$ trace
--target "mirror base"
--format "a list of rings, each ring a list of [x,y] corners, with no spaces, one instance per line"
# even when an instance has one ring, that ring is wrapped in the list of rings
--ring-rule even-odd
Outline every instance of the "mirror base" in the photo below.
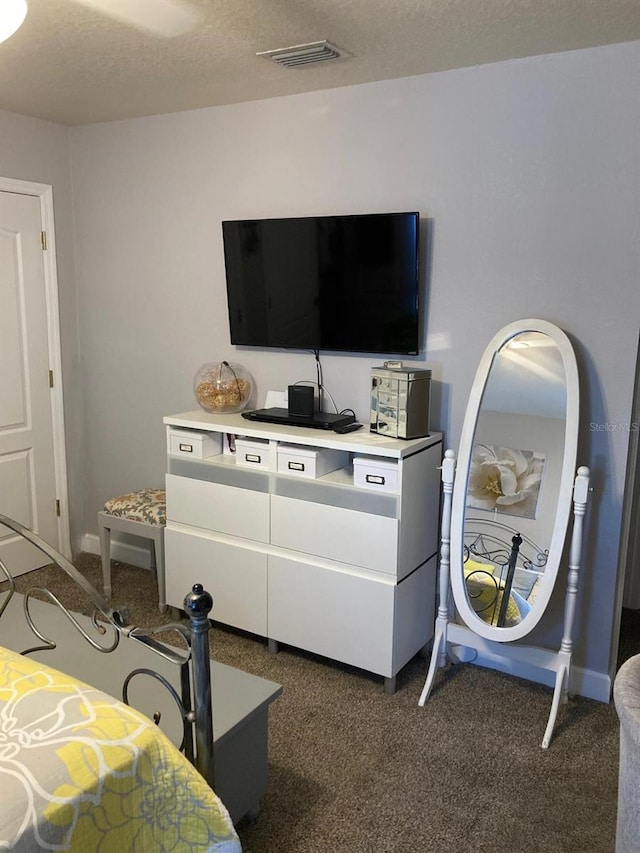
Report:
[[[549,717],[541,745],[544,750],[550,745],[560,705],[568,701],[571,679],[572,636],[577,595],[583,532],[583,524],[589,490],[589,468],[579,467],[574,483],[573,522],[562,641],[557,651],[534,646],[514,645],[485,638],[470,628],[454,621],[449,610],[449,568],[451,501],[454,463],[455,455],[448,449],[443,466],[443,508],[442,537],[439,588],[446,591],[441,597],[435,626],[432,652],[426,679],[418,704],[424,706],[432,691],[437,670],[444,667],[449,659],[460,661],[463,656],[456,652],[460,648],[475,650],[474,663],[491,666],[491,658],[504,664],[504,669],[516,675],[533,680],[543,680],[534,677],[535,670],[555,674],[553,698]]]

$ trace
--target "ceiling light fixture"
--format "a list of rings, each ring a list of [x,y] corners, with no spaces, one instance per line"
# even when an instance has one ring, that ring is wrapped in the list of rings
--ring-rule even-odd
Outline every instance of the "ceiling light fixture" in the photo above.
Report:
[[[4,41],[14,34],[22,24],[27,14],[27,5],[26,0],[1,0],[0,5],[0,42]]]

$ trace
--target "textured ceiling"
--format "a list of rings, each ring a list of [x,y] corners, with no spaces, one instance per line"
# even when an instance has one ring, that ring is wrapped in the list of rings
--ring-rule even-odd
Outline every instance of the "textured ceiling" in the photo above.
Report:
[[[168,38],[122,23],[86,7],[81,0],[29,0],[29,12],[23,27],[0,47],[0,108],[72,125],[206,107],[393,78],[617,42],[640,39],[640,0],[187,0],[200,19],[192,31]],[[294,69],[283,68],[255,55],[259,51],[326,39],[349,52],[352,57]]]

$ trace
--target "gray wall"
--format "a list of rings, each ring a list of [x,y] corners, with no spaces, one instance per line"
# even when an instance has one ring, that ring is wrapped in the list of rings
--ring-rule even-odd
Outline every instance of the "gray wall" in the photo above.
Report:
[[[165,462],[162,415],[195,408],[191,380],[202,361],[240,359],[256,378],[260,394],[315,375],[312,355],[234,349],[229,344],[220,225],[221,219],[418,209],[429,226],[424,264],[428,295],[425,361],[436,379],[434,426],[445,431],[448,445],[456,447],[470,385],[482,350],[499,327],[520,317],[538,317],[557,323],[573,339],[581,370],[583,405],[580,463],[592,466],[594,487],[577,623],[577,664],[607,673],[615,615],[617,556],[627,443],[626,432],[591,429],[590,424],[629,423],[640,306],[639,206],[640,42],[270,100],[79,128],[71,131],[80,321],[86,407],[87,530],[94,531],[94,513],[105,499],[122,491],[162,483]],[[340,408],[350,406],[367,418],[369,368],[380,359],[327,354],[322,357],[326,385]],[[542,642],[558,642],[562,602],[557,596],[538,633]]]
[[[66,127],[0,110],[0,176],[45,184],[52,186],[56,235],[58,287],[64,393],[64,407],[68,468],[69,500],[71,511],[71,541],[78,541],[85,529],[84,511],[85,503],[85,461],[83,457],[83,423],[82,380],[78,344],[78,317],[73,248],[73,228],[69,131]]]

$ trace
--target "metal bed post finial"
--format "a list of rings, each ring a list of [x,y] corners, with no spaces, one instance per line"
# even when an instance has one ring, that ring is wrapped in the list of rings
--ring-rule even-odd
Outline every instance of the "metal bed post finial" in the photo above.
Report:
[[[214,787],[213,724],[211,690],[211,679],[208,635],[210,628],[209,613],[213,606],[213,597],[203,588],[202,584],[196,583],[184,600],[184,608],[189,617],[192,637],[192,650],[194,690],[196,754],[195,759],[196,767],[211,787]]]

